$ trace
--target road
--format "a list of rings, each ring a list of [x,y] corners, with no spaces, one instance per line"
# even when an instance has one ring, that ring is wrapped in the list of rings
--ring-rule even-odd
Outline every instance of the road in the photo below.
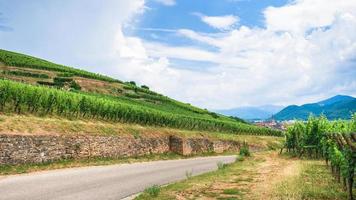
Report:
[[[186,172],[190,172],[194,175],[200,174],[217,169],[217,162],[231,163],[235,161],[235,156],[217,156],[213,157],[207,157],[177,160],[147,162],[143,163],[126,164],[106,166],[77,168],[49,171],[20,175],[0,177],[0,200],[95,200],[109,200],[113,199],[118,200],[140,192],[153,185],[162,185],[185,179],[186,177]]]

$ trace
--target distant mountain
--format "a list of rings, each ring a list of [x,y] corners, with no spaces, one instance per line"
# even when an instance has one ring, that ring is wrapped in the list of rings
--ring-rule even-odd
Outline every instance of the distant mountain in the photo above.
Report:
[[[219,110],[216,112],[229,116],[233,116],[248,120],[255,119],[265,119],[269,118],[274,114],[281,110],[283,108],[282,106],[272,105],[262,105],[264,106],[251,107],[253,106],[247,107],[240,107],[231,109],[223,110]]]
[[[274,119],[279,120],[290,120],[297,119],[306,120],[310,114],[316,115],[314,116],[319,116],[323,114],[329,119],[350,119],[352,113],[356,112],[356,98],[350,96],[342,95],[338,95],[316,103],[305,104],[300,106],[295,105],[291,105],[285,108],[276,114],[274,115]]]

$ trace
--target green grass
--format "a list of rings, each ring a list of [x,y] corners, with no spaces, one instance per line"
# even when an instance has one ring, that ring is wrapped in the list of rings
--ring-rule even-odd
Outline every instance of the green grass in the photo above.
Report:
[[[158,196],[160,192],[160,187],[156,185],[154,185],[150,187],[145,189],[144,192],[145,193],[150,197],[154,198]]]
[[[225,189],[224,191],[223,189],[223,194],[237,195],[241,195],[242,194],[240,190],[236,189]]]
[[[342,188],[341,184],[337,183],[331,175],[329,170],[325,163],[321,161],[311,161],[303,160],[301,168],[301,174],[298,176],[285,181],[277,185],[273,196],[277,199],[281,199],[300,200],[305,199],[326,200],[347,199],[347,194]]]
[[[208,198],[219,199],[243,199],[244,194],[248,191],[243,189],[231,188],[221,188],[217,191],[212,189],[212,187],[215,187],[225,183],[232,183],[237,179],[234,179],[235,176],[239,176],[243,172],[247,173],[246,169],[254,166],[262,161],[258,159],[251,157],[242,162],[239,161],[231,164],[225,165],[221,168],[215,171],[209,172],[201,175],[195,176],[185,180],[165,186],[161,187],[159,195],[153,199],[162,200],[177,199],[177,195],[180,195],[180,199],[204,199],[204,197]],[[145,191],[135,199],[137,200],[143,200],[150,199],[146,191]]]

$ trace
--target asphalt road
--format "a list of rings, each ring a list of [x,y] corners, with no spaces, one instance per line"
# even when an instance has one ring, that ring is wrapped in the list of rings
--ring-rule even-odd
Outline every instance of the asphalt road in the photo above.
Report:
[[[200,174],[217,169],[217,162],[231,163],[235,161],[235,156],[217,156],[215,157],[208,157],[178,160],[160,161],[130,164],[126,164],[106,166],[78,168],[49,171],[29,174],[0,177],[0,200],[98,200],[121,199],[143,191],[144,189],[153,185],[162,185],[184,179],[186,178],[186,171],[190,172],[194,175]]]

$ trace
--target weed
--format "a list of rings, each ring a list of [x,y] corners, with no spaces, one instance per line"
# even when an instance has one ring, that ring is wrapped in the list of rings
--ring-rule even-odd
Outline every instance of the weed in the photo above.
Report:
[[[159,195],[160,191],[160,187],[156,185],[154,185],[146,189],[145,190],[144,192],[148,194],[149,194],[149,196],[153,197],[157,197]]]
[[[248,144],[247,143],[243,143],[245,144],[241,147],[240,151],[240,155],[243,156],[250,156],[251,155]]]
[[[217,166],[219,170],[225,169],[227,165],[224,163],[220,161],[220,162],[217,163]]]

